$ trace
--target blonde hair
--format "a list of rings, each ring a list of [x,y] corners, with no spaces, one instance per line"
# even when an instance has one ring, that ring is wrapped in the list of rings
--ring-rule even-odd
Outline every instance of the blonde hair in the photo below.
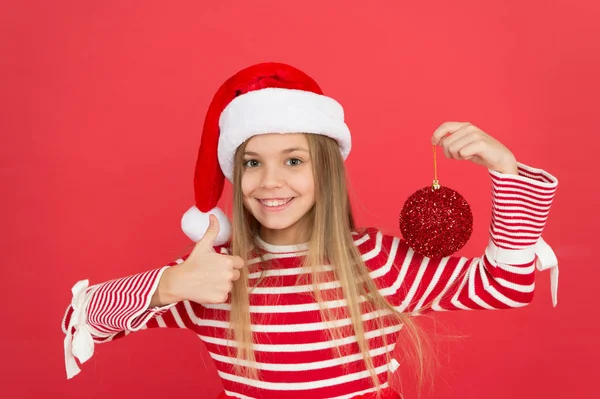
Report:
[[[380,383],[371,358],[363,324],[361,308],[361,297],[368,312],[380,311],[375,321],[382,334],[384,345],[389,345],[383,329],[393,323],[402,323],[411,344],[403,348],[405,356],[413,355],[416,360],[416,378],[420,388],[426,374],[424,363],[424,341],[421,333],[409,315],[399,312],[380,294],[356,245],[352,234],[356,229],[349,199],[344,162],[337,143],[326,136],[306,133],[310,153],[314,179],[316,205],[303,217],[308,219],[310,232],[309,247],[304,265],[312,270],[309,277],[313,287],[313,296],[319,304],[323,320],[330,325],[328,329],[332,339],[355,335],[364,363],[372,378],[374,387],[380,388]],[[258,371],[251,366],[255,360],[249,306],[248,270],[244,267],[239,280],[235,282],[231,294],[230,339],[236,342],[236,372],[258,380]],[[231,252],[247,261],[250,253],[256,247],[255,238],[259,234],[260,224],[244,206],[241,188],[243,155],[247,142],[238,147],[235,157],[233,188],[233,232]],[[326,301],[335,299],[336,290],[319,291],[319,284],[325,282],[321,266],[327,264],[333,266],[334,278],[339,281],[347,307],[331,309],[323,305]],[[334,321],[347,317],[351,318],[351,325],[340,327],[332,325]],[[336,350],[338,356],[342,356],[339,346]],[[387,364],[391,360],[388,352]]]

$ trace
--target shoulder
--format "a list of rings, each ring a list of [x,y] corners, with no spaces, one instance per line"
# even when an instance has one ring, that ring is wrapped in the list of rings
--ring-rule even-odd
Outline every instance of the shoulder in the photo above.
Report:
[[[378,228],[364,228],[353,233],[357,247],[366,266],[370,272],[370,276],[375,279],[383,279],[386,281],[395,281],[398,271],[398,265],[402,263],[408,252],[408,247],[406,243],[402,238],[386,232]]]
[[[404,242],[401,238],[383,231],[381,229],[373,227],[364,227],[366,228],[356,229],[353,233],[354,241],[363,257],[367,254],[372,256],[378,254],[381,252],[388,254],[391,250],[395,250]]]

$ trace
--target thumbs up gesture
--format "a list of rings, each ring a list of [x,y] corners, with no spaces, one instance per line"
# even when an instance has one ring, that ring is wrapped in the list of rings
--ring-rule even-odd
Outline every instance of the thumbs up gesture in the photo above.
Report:
[[[187,300],[203,304],[211,304],[222,303],[226,301],[235,281],[240,278],[240,269],[244,267],[244,263],[241,257],[219,254],[214,251],[214,241],[219,232],[219,223],[217,218],[211,213],[209,226],[205,234],[196,244],[190,255],[183,263],[169,268],[164,272],[158,287],[158,301],[162,305]]]

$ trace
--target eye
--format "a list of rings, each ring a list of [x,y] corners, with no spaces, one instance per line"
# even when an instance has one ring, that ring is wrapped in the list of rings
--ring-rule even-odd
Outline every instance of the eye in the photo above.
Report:
[[[252,159],[244,161],[243,166],[246,168],[252,168],[256,167],[260,165],[260,162],[256,160]]]
[[[286,163],[287,165],[292,166],[297,166],[303,163],[302,160],[301,160],[297,158],[291,158],[286,161]]]

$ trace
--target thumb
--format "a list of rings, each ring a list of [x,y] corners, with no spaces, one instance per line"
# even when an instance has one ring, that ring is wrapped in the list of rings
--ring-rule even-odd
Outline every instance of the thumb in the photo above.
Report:
[[[204,235],[196,244],[194,251],[199,250],[203,252],[214,251],[214,241],[219,233],[220,229],[218,218],[214,214],[209,214],[209,224],[207,230]]]

